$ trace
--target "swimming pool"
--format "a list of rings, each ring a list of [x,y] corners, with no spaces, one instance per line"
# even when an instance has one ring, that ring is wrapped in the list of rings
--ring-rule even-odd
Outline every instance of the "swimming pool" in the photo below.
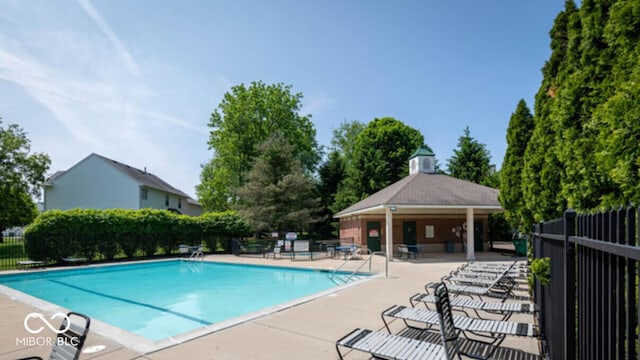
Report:
[[[91,317],[154,341],[160,340],[296,299],[337,287],[330,277],[330,272],[324,271],[282,267],[174,260],[146,263],[92,267],[68,270],[35,272],[26,274],[0,275],[0,284],[68,309],[84,313]]]

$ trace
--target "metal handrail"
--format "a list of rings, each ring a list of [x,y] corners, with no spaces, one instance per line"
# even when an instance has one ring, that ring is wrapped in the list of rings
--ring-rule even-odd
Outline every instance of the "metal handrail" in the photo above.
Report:
[[[202,262],[204,259],[203,247],[201,246],[199,246],[196,250],[192,252],[193,253],[189,256],[189,260],[193,260],[194,261],[200,259]]]
[[[375,251],[373,252],[368,249],[366,249],[369,254],[369,258],[360,264],[349,276],[343,283],[348,283],[352,279],[355,274],[359,272],[365,264],[369,263],[369,273],[373,272],[372,271],[372,259],[374,255],[381,255],[386,257],[386,253],[381,251]],[[338,271],[356,254],[352,254],[339,266],[334,270],[331,276],[331,280],[333,280],[336,273]],[[385,274],[388,278],[388,265],[385,260]]]

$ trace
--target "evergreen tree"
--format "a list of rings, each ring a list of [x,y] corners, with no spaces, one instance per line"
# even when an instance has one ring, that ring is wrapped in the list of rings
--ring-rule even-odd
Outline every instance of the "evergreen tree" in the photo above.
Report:
[[[237,208],[240,214],[249,221],[254,231],[277,231],[281,232],[295,230],[300,231],[308,229],[309,224],[314,223],[319,220],[316,214],[319,210],[319,199],[314,197],[315,184],[296,155],[294,146],[280,133],[275,133],[257,147],[258,155],[255,159],[255,163],[247,175],[247,182],[237,190],[238,202]]]
[[[583,0],[578,13],[580,18],[580,34],[570,28],[569,38],[574,38],[573,46],[568,48],[572,60],[566,69],[567,73],[559,89],[557,107],[552,115],[556,128],[556,152],[566,174],[561,180],[561,189],[563,197],[567,199],[568,206],[578,209],[591,209],[599,205],[601,195],[611,190],[609,179],[598,172],[595,156],[595,148],[597,140],[597,129],[590,125],[595,108],[609,96],[612,90],[611,71],[611,52],[603,36],[611,0]]]
[[[524,165],[522,176],[522,190],[526,209],[522,213],[525,226],[535,221],[555,218],[561,215],[565,208],[566,200],[562,197],[561,186],[561,180],[564,176],[564,169],[558,158],[556,148],[559,129],[554,124],[554,110],[558,101],[558,93],[563,80],[568,72],[569,64],[580,60],[574,55],[575,51],[569,53],[569,47],[576,48],[579,43],[580,24],[578,10],[573,1],[565,1],[565,8],[556,18],[552,29],[550,33],[552,54],[542,70],[543,80],[535,98],[534,119],[534,128],[523,157]]]
[[[565,1],[565,9],[556,18],[551,33],[551,55],[543,69],[543,79],[535,100],[534,129],[524,155],[524,166],[522,187],[526,208],[537,222],[557,217],[568,207],[583,211],[640,201],[640,149],[637,145],[640,133],[640,2],[633,0],[582,0],[579,10],[572,1]]]
[[[490,164],[490,154],[485,145],[480,143],[470,135],[470,129],[466,127],[463,134],[458,141],[458,148],[453,150],[454,154],[448,161],[448,168],[449,174],[453,177],[473,182],[479,184],[484,184],[485,180],[490,176],[492,168]]]
[[[532,217],[526,208],[523,196],[522,175],[524,168],[524,156],[528,143],[531,138],[534,126],[533,117],[524,100],[520,100],[515,111],[512,115],[509,122],[506,138],[507,142],[507,148],[500,173],[500,190],[499,199],[505,211],[506,218],[509,222],[522,228],[531,224]]]
[[[320,199],[320,204],[322,209],[320,213],[324,220],[316,224],[315,230],[319,238],[329,239],[339,237],[335,232],[336,228],[336,224],[333,218],[333,211],[329,208],[334,204],[336,194],[345,176],[345,160],[338,150],[333,150],[328,155],[327,159],[320,167],[318,171],[319,180],[317,188],[317,192]]]
[[[611,181],[611,190],[602,196],[602,206],[617,206],[631,202],[636,204],[640,202],[640,149],[638,142],[640,135],[640,2],[629,0],[615,2],[611,7],[608,21],[605,27],[603,36],[611,52],[615,57],[612,62],[612,85],[615,90],[611,96],[594,111],[591,126],[598,130],[596,146],[596,161],[599,173]]]

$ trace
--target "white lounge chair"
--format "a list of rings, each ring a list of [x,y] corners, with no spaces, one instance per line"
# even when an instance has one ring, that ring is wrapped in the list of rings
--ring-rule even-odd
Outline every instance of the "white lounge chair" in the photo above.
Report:
[[[369,353],[379,359],[395,359],[399,360],[422,359],[448,359],[443,346],[429,342],[413,339],[406,337],[369,330],[357,328],[336,342],[336,350],[341,360],[344,359],[339,347],[344,347]]]
[[[502,302],[477,300],[464,297],[455,297],[450,299],[451,306],[457,308],[466,313],[466,310],[472,310],[478,318],[483,318],[479,311],[492,314],[497,314],[503,316],[501,320],[508,320],[514,314],[518,313],[529,314],[533,313],[536,309],[535,305],[530,302]],[[437,297],[433,294],[417,293],[410,297],[410,302],[413,307],[422,302],[428,309],[431,309],[429,305],[435,305],[437,301]]]
[[[266,257],[272,256],[274,259],[275,260],[277,256],[283,257],[281,255],[281,246],[275,246],[272,252],[264,254],[266,255]]]

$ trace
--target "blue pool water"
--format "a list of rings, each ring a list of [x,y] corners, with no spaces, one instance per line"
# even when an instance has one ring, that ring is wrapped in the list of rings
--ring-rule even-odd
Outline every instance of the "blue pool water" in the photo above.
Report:
[[[162,339],[285,302],[310,295],[337,286],[330,278],[330,272],[266,266],[244,265],[203,262],[189,262],[180,260],[146,263],[85,268],[79,269],[0,276],[1,284],[71,310],[84,313],[93,318],[143,336],[154,341]]]

